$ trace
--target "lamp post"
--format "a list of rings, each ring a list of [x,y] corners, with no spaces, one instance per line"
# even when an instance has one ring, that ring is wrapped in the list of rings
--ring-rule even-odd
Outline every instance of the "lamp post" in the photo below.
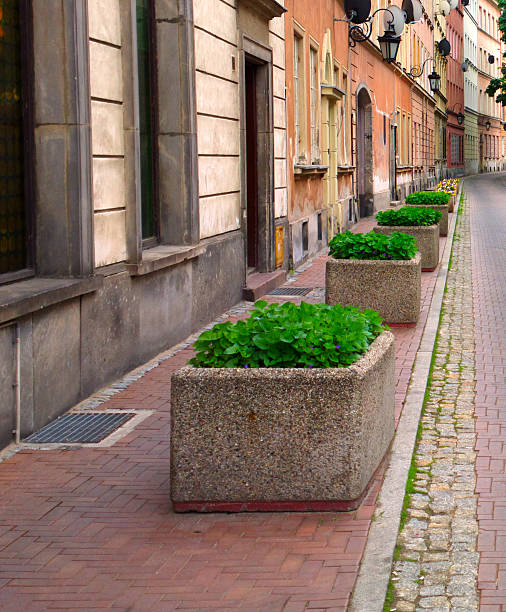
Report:
[[[430,88],[432,92],[436,92],[440,90],[440,86],[441,78],[439,74],[433,69],[432,73],[428,75],[429,82]],[[425,60],[421,67],[412,67],[410,71],[410,75],[415,78],[417,78],[421,76],[428,61],[432,61],[434,64],[434,58],[430,57]]]
[[[353,48],[359,42],[364,42],[370,39],[372,32],[372,23],[375,15],[381,12],[386,12],[391,16],[388,18],[384,34],[378,37],[378,41],[384,62],[391,63],[395,62],[401,39],[400,35],[397,34],[395,25],[401,26],[401,31],[405,21],[401,17],[399,24],[399,15],[395,16],[393,10],[401,10],[394,6],[389,8],[380,8],[375,11],[368,17],[364,16],[365,12],[361,14],[358,7],[355,7],[353,2],[348,2],[346,6],[347,19],[340,19],[334,18],[334,22],[343,21],[349,23],[349,46]]]
[[[456,102],[451,108],[447,108],[447,112],[455,113],[456,115],[458,125],[462,125],[464,121],[465,117],[465,116],[462,112],[462,103],[460,102]],[[456,114],[455,112],[455,108],[460,105],[461,111],[457,113]]]

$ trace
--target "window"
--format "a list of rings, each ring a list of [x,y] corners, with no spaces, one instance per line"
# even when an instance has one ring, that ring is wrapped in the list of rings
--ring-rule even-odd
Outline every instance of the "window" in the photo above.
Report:
[[[142,239],[156,242],[157,235],[155,203],[155,161],[153,141],[153,130],[154,120],[152,99],[154,99],[152,88],[154,81],[152,77],[152,35],[151,19],[152,13],[150,0],[136,0],[137,36],[138,71],[139,103],[140,160],[141,170],[141,201],[142,223]],[[148,242],[144,246],[152,246]]]
[[[304,135],[305,131],[304,110],[304,67],[303,44],[303,38],[296,31],[294,34],[294,110],[295,132],[295,162],[305,161],[305,153],[304,148],[305,140]]]
[[[344,164],[348,164],[351,157],[351,153],[350,112],[348,90],[348,76],[343,68],[342,77],[342,89],[345,93],[341,103],[341,135],[342,159]]]
[[[311,163],[320,163],[319,138],[318,105],[319,94],[318,63],[318,50],[312,46],[310,49],[310,133],[311,155]]]
[[[28,267],[26,196],[25,187],[25,144],[24,133],[27,126],[23,108],[22,59],[22,33],[20,9],[20,2],[16,0],[4,0],[1,5],[4,17],[1,23],[0,48],[1,67],[0,76],[0,275],[19,271]]]

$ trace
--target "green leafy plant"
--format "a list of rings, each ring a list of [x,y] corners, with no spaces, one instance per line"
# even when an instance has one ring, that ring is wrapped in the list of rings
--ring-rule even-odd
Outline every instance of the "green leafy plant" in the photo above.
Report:
[[[398,232],[394,232],[390,235],[385,235],[374,232],[354,234],[348,231],[344,233],[336,235],[329,243],[330,255],[337,259],[382,260],[408,260],[412,258],[416,255],[417,249],[416,241],[414,237],[410,235]]]
[[[379,226],[430,226],[438,223],[442,215],[441,211],[427,208],[404,206],[398,210],[389,210],[378,212],[376,217]]]
[[[211,329],[202,333],[194,345],[198,354],[188,362],[195,367],[256,368],[260,367],[293,368],[326,368],[345,367],[355,362],[367,351],[369,346],[378,335],[388,328],[381,317],[374,310],[363,310],[350,306],[332,306],[324,304],[310,304],[303,302],[299,305],[289,302],[280,305],[276,303],[268,305],[266,301],[258,301],[248,318],[234,323],[229,322],[217,324]]]
[[[435,205],[443,205],[447,204],[450,198],[450,194],[443,192],[436,191],[432,192],[415,192],[407,196],[405,200],[406,204],[413,205],[422,205],[426,206]]]

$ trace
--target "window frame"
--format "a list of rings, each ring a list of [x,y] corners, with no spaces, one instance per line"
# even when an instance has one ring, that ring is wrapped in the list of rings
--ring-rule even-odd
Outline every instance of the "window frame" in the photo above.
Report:
[[[153,235],[144,237],[143,218],[144,197],[142,193],[143,185],[142,163],[140,159],[140,206],[139,230],[143,251],[154,247],[160,244],[160,208],[159,185],[159,162],[157,141],[159,108],[158,107],[158,80],[157,47],[155,12],[155,0],[146,0],[147,8],[148,32],[148,62],[147,80],[149,88],[148,98],[149,106],[151,148],[151,175],[150,179],[151,185],[152,209],[151,213],[152,217]],[[139,139],[140,135],[141,97],[139,74],[140,70],[138,58],[139,51],[137,35],[137,68],[138,76],[137,80],[139,107]],[[137,1],[135,18],[137,24]]]
[[[35,242],[35,187],[34,183],[35,169],[35,152],[34,131],[35,127],[34,114],[34,47],[32,3],[28,0],[20,0],[19,5],[20,36],[21,79],[22,114],[23,154],[23,177],[25,228],[25,264],[22,268],[0,274],[0,286],[9,283],[36,276]]]
[[[310,39],[309,50],[309,77],[308,81],[309,91],[309,123],[310,137],[309,141],[310,159],[311,166],[321,164],[320,132],[320,70],[319,47],[313,39]]]
[[[301,27],[294,23],[293,28],[293,56],[294,62],[293,66],[294,74],[294,115],[295,151],[294,159],[296,164],[307,162],[307,143],[306,106],[306,93],[305,78],[306,74],[305,65],[305,35],[304,31]],[[295,73],[297,70],[297,80],[295,84]],[[299,58],[298,46],[300,51],[300,56]]]

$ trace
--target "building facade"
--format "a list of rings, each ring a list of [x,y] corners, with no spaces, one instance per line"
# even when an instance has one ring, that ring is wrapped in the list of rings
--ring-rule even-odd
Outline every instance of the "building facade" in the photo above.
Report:
[[[451,47],[451,53],[448,58],[446,74],[447,78],[447,163],[448,173],[452,176],[462,176],[465,172],[465,126],[464,77],[465,73],[462,69],[464,58],[464,18],[462,9],[459,5],[456,10],[451,11],[447,19],[447,38]]]
[[[495,1],[486,0],[479,3],[478,10],[477,38],[478,52],[478,83],[479,95],[478,106],[479,110],[478,117],[478,125],[480,149],[480,171],[487,172],[500,170],[502,166],[500,142],[503,135],[502,130],[502,107],[485,92],[491,79],[499,77],[502,63],[501,46],[499,38],[498,20],[500,16],[500,11]]]
[[[469,5],[464,8],[464,47],[466,70],[464,74],[465,132],[465,174],[474,174],[479,172],[480,166],[480,156],[478,122],[479,100],[478,77],[478,27],[477,23],[478,9],[478,0],[470,0]]]
[[[226,2],[219,0],[76,0],[44,1],[6,0],[1,3],[0,53],[10,70],[0,72],[0,397],[0,443],[9,443],[20,419],[20,437],[37,429],[102,386],[179,341],[240,300],[250,274],[266,274],[287,266],[287,209],[283,6],[274,0]]]

